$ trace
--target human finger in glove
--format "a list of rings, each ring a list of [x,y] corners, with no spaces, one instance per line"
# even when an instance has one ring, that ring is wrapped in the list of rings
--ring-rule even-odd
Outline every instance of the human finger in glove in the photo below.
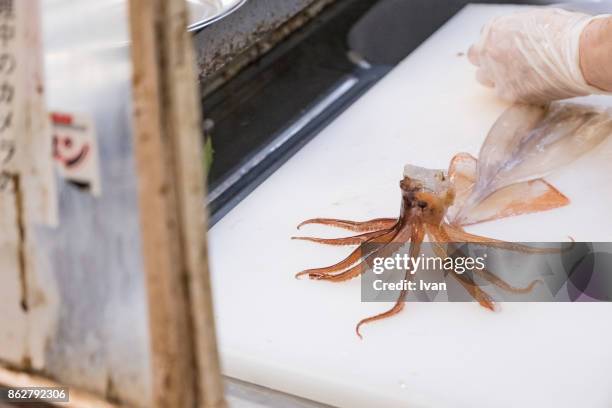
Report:
[[[493,19],[483,27],[479,41],[471,47],[468,54],[470,61],[478,67],[476,77],[483,85],[495,88],[496,93],[502,98],[511,101],[537,103],[591,94],[612,92],[612,15],[594,16],[547,7],[533,7],[526,11]]]

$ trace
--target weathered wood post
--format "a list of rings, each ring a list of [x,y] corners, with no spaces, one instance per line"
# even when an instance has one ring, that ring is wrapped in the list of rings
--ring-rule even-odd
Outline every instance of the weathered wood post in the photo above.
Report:
[[[223,394],[216,344],[206,244],[206,216],[204,210],[205,184],[202,165],[201,120],[193,46],[187,30],[188,14],[185,0],[130,0],[130,15],[134,87],[135,148],[140,188],[140,209],[146,277],[148,286],[153,365],[153,382],[156,406],[190,407],[196,400],[199,407],[224,407]]]
[[[2,302],[2,330],[0,334],[0,358],[10,365],[20,368],[40,368],[42,361],[42,345],[31,336],[32,331],[40,330],[45,331],[44,324],[36,317],[41,313],[50,312],[50,308],[39,307],[44,303],[49,304],[53,302],[51,290],[44,295],[37,288],[35,269],[40,268],[35,255],[34,230],[36,225],[55,225],[57,221],[56,201],[48,117],[44,100],[40,19],[37,0],[0,1],[0,298]],[[46,333],[41,333],[41,340],[45,338]]]

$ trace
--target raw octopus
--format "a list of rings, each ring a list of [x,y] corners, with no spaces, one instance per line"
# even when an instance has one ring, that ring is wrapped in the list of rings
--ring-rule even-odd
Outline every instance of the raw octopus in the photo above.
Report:
[[[311,279],[341,282],[360,276],[375,257],[387,256],[399,245],[410,243],[409,256],[419,256],[422,242],[426,239],[431,242],[436,255],[444,258],[448,255],[442,243],[470,243],[528,253],[540,253],[551,250],[502,241],[467,233],[461,226],[517,215],[549,210],[568,205],[570,200],[542,177],[582,156],[601,143],[612,131],[612,115],[606,110],[581,105],[555,103],[547,106],[539,106],[518,104],[507,109],[494,124],[481,148],[477,159],[466,153],[458,153],[451,161],[447,172],[406,165],[400,185],[402,198],[399,217],[357,221],[323,218],[308,219],[299,225],[320,224],[336,227],[359,233],[353,236],[340,238],[292,237],[297,239],[330,245],[361,245],[347,257],[334,265],[302,271],[296,277],[307,275]],[[494,301],[469,275],[453,273],[451,274],[479,304],[494,311]],[[514,287],[488,270],[473,270],[482,278],[504,290],[515,293],[525,293],[532,290],[537,280],[522,288]],[[360,320],[355,329],[358,337],[361,325],[393,316],[403,309],[407,293],[403,290],[392,308],[382,313]],[[406,269],[406,280],[413,275]]]

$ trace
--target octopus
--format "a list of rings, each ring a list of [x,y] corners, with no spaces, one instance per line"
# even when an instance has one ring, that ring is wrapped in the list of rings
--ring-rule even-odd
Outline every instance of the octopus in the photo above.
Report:
[[[582,105],[555,103],[543,106],[517,104],[507,109],[497,120],[489,132],[476,158],[467,153],[459,153],[453,157],[446,171],[406,165],[399,185],[401,192],[400,212],[398,218],[380,218],[363,221],[322,218],[309,219],[299,224],[298,229],[309,224],[319,224],[351,231],[357,235],[339,238],[322,238],[302,236],[292,238],[328,245],[359,245],[345,258],[334,265],[301,271],[296,277],[307,276],[311,279],[335,282],[347,281],[363,274],[375,257],[387,257],[399,245],[409,244],[409,257],[418,257],[422,242],[429,241],[436,255],[445,258],[448,254],[448,245],[454,243],[469,243],[527,253],[540,253],[557,249],[538,248],[476,235],[466,232],[463,227],[486,221],[554,209],[568,205],[571,200],[542,178],[575,160],[600,144],[612,131],[612,115],[606,110]],[[483,307],[495,311],[495,301],[467,274],[450,273],[452,277]],[[503,290],[515,293],[529,293],[539,281],[534,281],[525,287],[515,287],[486,269],[473,270],[483,279]],[[397,315],[404,308],[407,292],[403,289],[392,308],[358,322],[355,328],[356,334],[361,338],[360,326]],[[405,279],[411,279],[413,272],[405,270]]]

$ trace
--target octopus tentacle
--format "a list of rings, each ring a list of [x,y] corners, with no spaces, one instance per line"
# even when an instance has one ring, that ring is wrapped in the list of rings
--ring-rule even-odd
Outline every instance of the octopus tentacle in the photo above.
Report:
[[[323,218],[312,218],[304,221],[297,226],[297,230],[303,226],[313,224],[325,225],[339,228],[357,232],[365,232],[392,228],[397,222],[397,218],[379,218],[366,221],[354,221],[337,219]]]
[[[533,281],[527,286],[522,288],[513,286],[493,273],[486,269],[474,269],[473,271],[480,276],[499,288],[512,293],[519,294],[523,294],[531,292],[535,286],[539,283],[543,283],[543,281],[539,279]]]
[[[382,313],[369,317],[365,318],[358,322],[355,328],[356,333],[359,338],[363,339],[360,330],[361,326],[375,321],[384,319],[395,315],[402,311],[407,293],[405,289],[401,291],[395,304],[392,308]],[[421,244],[425,234],[424,230],[420,225],[414,224],[410,226],[410,257],[417,257],[420,251]],[[406,270],[404,279],[407,280],[412,277],[411,270]]]
[[[492,311],[495,311],[495,303],[492,298],[475,283],[472,278],[467,275],[463,274],[452,273],[451,275],[457,280],[476,301],[478,301],[481,306],[486,308]]]
[[[467,242],[477,244],[483,244],[490,247],[513,251],[517,252],[543,254],[546,253],[558,253],[563,251],[563,249],[555,248],[538,248],[516,243],[503,241],[468,233],[460,229],[445,223],[441,225],[440,231],[443,232],[446,240],[443,242],[458,242],[456,243]]]
[[[522,294],[531,292],[536,284],[543,282],[540,280],[534,280],[527,286],[522,288],[516,287],[510,284],[487,269],[474,269],[473,272],[499,288],[511,293]],[[443,226],[439,227],[429,227],[428,232],[439,242],[445,242],[449,243],[453,240],[448,236]],[[434,245],[434,251],[440,256],[446,257],[447,253],[438,245]],[[455,249],[462,256],[466,256],[462,251]],[[498,242],[504,243],[502,240]],[[443,252],[438,253],[440,250]],[[489,246],[487,241],[487,246]]]
[[[370,249],[372,251],[365,255],[363,253],[363,247],[361,246],[354,250],[351,254],[341,261],[333,265],[327,267],[308,269],[296,274],[296,279],[304,275],[310,275],[312,274],[317,276],[329,274],[336,272],[340,272],[352,266],[366,256],[377,250],[376,246]],[[373,237],[368,240],[364,241],[364,243],[369,243],[383,245],[390,241],[395,235],[397,229],[393,228],[379,236]]]
[[[385,233],[389,232],[389,229],[382,229],[384,230],[379,230],[365,233],[358,235],[348,237],[336,238],[327,238],[307,237],[299,236],[291,237],[291,239],[296,240],[300,240],[313,242],[328,245],[336,245],[340,246],[345,245],[358,245],[370,240],[371,238],[375,238],[385,234]]]
[[[493,311],[495,310],[495,305],[491,297],[485,292],[468,276],[462,274],[452,273],[452,275],[476,301],[478,301],[481,306]],[[438,242],[442,241],[440,238],[444,235],[440,227],[430,226],[426,228],[428,234],[434,238],[432,247],[437,256],[444,259],[449,255],[446,251]]]
[[[362,274],[365,270],[365,266],[376,256],[383,256],[389,248],[388,244],[394,241],[396,237],[403,236],[403,229],[392,229],[386,236],[377,238],[381,240],[375,243],[380,244],[383,246],[374,249],[370,252],[358,263],[347,269],[336,274],[330,273],[319,273],[315,272],[309,274],[309,278],[317,280],[325,280],[335,282],[339,282],[349,280]]]
[[[360,328],[364,325],[375,321],[384,319],[395,315],[401,311],[404,307],[404,299],[401,293],[400,296],[392,308],[382,313],[369,317],[365,318],[358,322],[355,328],[356,333],[359,338],[364,339],[360,332]]]

